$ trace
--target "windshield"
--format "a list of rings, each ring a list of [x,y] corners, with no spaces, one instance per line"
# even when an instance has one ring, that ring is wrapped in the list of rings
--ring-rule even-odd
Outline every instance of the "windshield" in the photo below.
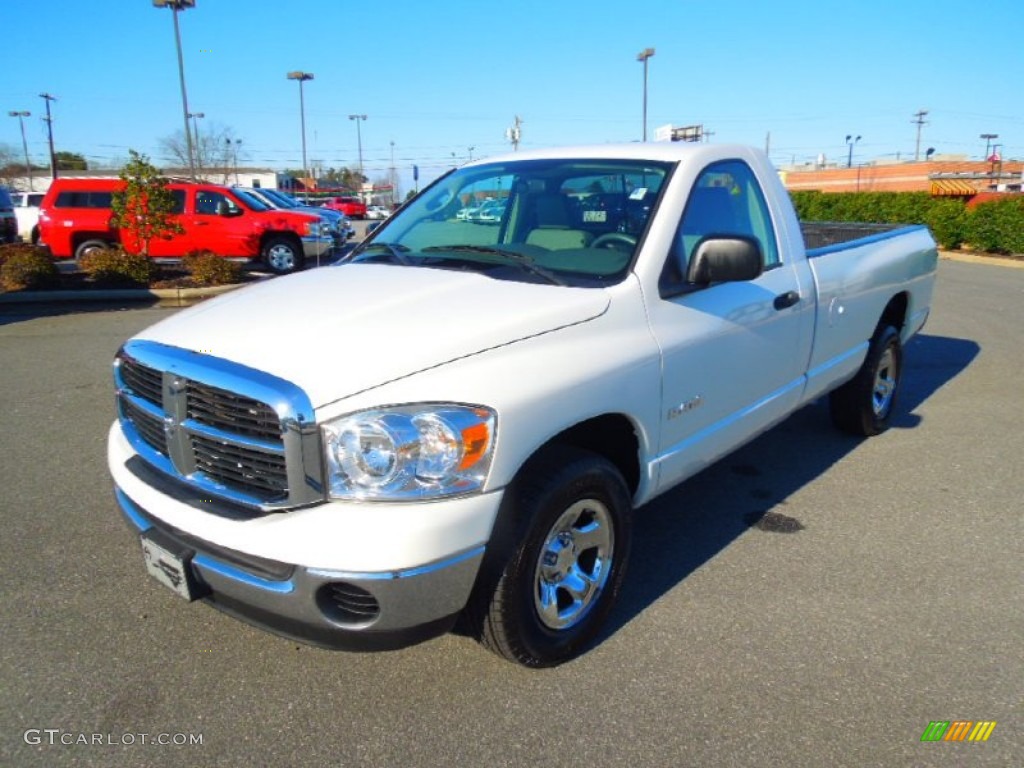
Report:
[[[241,188],[233,188],[232,192],[251,209],[257,211],[265,211],[272,210],[272,207],[268,205],[254,195]]]
[[[382,261],[408,267],[471,269],[497,278],[580,286],[606,285],[621,280],[629,270],[637,246],[673,164],[638,160],[558,159],[518,161],[461,168],[438,181],[383,224],[353,255],[352,261]]]
[[[270,200],[282,208],[294,208],[299,206],[299,203],[298,203],[286,195],[275,190],[267,189],[261,189],[262,193]]]

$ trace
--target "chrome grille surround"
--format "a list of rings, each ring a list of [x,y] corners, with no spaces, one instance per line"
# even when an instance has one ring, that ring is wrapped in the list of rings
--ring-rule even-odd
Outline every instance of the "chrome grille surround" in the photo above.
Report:
[[[304,392],[291,383],[261,371],[215,357],[153,342],[133,340],[124,345],[113,362],[119,420],[124,434],[138,454],[154,468],[208,494],[265,511],[288,509],[325,500],[320,440],[312,406]]]

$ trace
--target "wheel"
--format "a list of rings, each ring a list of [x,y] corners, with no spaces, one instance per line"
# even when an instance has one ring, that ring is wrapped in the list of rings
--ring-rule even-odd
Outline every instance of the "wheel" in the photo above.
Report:
[[[594,248],[616,248],[621,251],[624,244],[629,249],[635,248],[637,242],[637,238],[629,234],[616,232],[612,232],[601,235],[594,240],[589,247]]]
[[[469,610],[477,612],[478,619],[470,618],[479,640],[491,650],[509,660],[530,667],[554,666],[577,656],[597,634],[621,589],[631,542],[631,498],[620,472],[605,458],[569,447],[545,450],[523,470],[521,478],[509,488],[512,506],[504,510],[516,520],[505,537],[499,531],[493,542],[493,580],[489,575],[486,562]]]
[[[833,422],[841,430],[860,436],[873,436],[885,431],[889,426],[895,404],[902,368],[902,349],[898,330],[891,326],[882,326],[875,334],[862,367],[854,378],[830,394],[830,411]]]
[[[262,257],[264,262],[270,270],[279,275],[287,274],[302,268],[303,260],[302,251],[292,238],[281,236],[276,236],[268,239],[263,246]]]
[[[39,226],[34,226],[31,231],[30,236],[30,241],[32,245],[37,245],[40,237]]]
[[[111,247],[111,243],[98,239],[90,239],[82,242],[75,248],[74,255],[75,262],[80,262],[84,256],[98,249],[107,249]]]

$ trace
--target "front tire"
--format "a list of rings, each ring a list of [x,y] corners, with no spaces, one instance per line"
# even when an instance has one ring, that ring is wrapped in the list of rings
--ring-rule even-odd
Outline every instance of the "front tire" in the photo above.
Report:
[[[565,662],[583,651],[598,633],[621,589],[631,542],[631,498],[621,474],[608,460],[591,453],[567,447],[543,450],[523,471],[522,476],[510,488],[512,507],[504,511],[515,518],[511,536],[495,539],[496,578],[489,581],[485,570],[469,610],[479,615],[476,630],[481,643],[508,660],[529,667],[549,667]]]
[[[854,378],[830,394],[830,414],[836,427],[846,432],[860,436],[871,436],[879,434],[889,428],[896,401],[897,393],[902,371],[902,348],[898,329],[891,326],[883,326],[876,332],[863,365]]]
[[[303,262],[303,254],[301,248],[297,242],[290,238],[281,236],[267,238],[262,250],[262,258],[266,266],[277,275],[289,274],[302,268]]]

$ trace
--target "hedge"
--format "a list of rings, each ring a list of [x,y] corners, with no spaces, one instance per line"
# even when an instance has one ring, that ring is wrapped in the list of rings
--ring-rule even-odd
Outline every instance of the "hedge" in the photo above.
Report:
[[[957,249],[964,246],[981,252],[1001,254],[1024,254],[1024,195],[1008,195],[1006,199],[987,201],[969,208],[960,198],[934,197],[924,192],[903,192],[824,193],[817,191],[795,191],[790,193],[800,219],[811,221],[864,221],[915,224],[925,224],[930,228],[939,246],[946,249]]]

